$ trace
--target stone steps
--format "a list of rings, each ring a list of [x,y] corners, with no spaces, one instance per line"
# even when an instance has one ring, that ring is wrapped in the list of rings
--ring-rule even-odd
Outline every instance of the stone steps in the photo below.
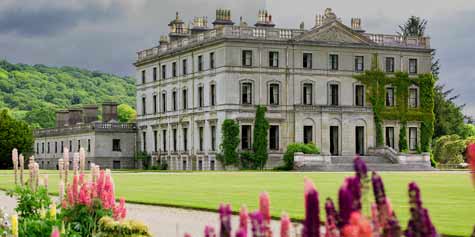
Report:
[[[412,164],[408,165],[402,164],[381,164],[367,163],[368,171],[434,171],[437,170],[427,165],[417,164]],[[353,164],[343,163],[341,164],[315,165],[307,166],[300,167],[299,171],[354,171]]]
[[[392,164],[392,162],[388,159],[383,157],[371,156],[361,156],[361,160],[362,158],[366,163],[367,164]],[[354,156],[332,156],[331,159],[333,164],[352,164],[354,159]]]

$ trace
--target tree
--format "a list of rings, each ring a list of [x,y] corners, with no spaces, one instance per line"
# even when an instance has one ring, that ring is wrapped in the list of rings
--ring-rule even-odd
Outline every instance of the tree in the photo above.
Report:
[[[268,157],[268,141],[267,136],[269,128],[269,124],[265,116],[266,111],[267,111],[266,107],[259,105],[256,110],[255,122],[254,127],[254,140],[253,145],[254,159],[257,163],[256,166],[261,169],[263,169],[267,161]]]
[[[427,20],[415,16],[411,16],[404,24],[399,26],[400,30],[399,34],[404,37],[423,37],[425,33],[427,22]]]
[[[55,109],[53,108],[39,107],[27,112],[25,117],[24,120],[25,121],[35,128],[51,128],[55,127]]]
[[[132,107],[127,104],[120,104],[117,109],[118,117],[119,121],[122,122],[132,122],[136,120],[137,113],[136,112]]]
[[[222,142],[220,146],[222,153],[221,162],[224,167],[228,165],[233,165],[237,164],[238,158],[238,154],[237,149],[240,141],[239,138],[239,126],[234,120],[230,119],[223,120],[222,129]]]
[[[4,109],[0,111],[0,168],[4,169],[12,166],[11,153],[14,148],[17,148],[19,152],[25,154],[25,156],[32,151],[34,141],[33,137],[32,130],[26,122],[16,120],[12,118],[9,114],[8,110]]]

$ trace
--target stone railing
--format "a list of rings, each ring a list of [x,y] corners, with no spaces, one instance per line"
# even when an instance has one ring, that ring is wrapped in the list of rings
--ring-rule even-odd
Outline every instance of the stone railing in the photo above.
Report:
[[[131,132],[136,130],[137,128],[135,123],[116,123],[96,122],[85,124],[77,124],[77,125],[58,128],[51,128],[34,130],[34,136],[37,137],[53,136],[60,135],[74,134],[78,133],[94,131],[102,131],[100,132],[108,131],[115,132],[113,131],[122,132]]]
[[[431,165],[430,162],[430,153],[412,154],[398,152],[391,148],[392,147],[385,146],[384,147],[374,148],[368,148],[368,154],[377,156],[381,156],[386,158],[390,160],[394,163],[401,164],[425,164],[429,166]]]
[[[139,51],[137,54],[139,62],[151,58],[167,53],[201,44],[223,38],[246,39],[262,39],[269,40],[286,41],[294,38],[307,32],[306,30],[294,29],[268,28],[231,26],[225,26],[218,29],[214,29],[178,40],[172,41],[170,43],[162,44],[159,46]],[[430,37],[404,37],[397,35],[374,34],[368,33],[363,34],[378,45],[387,46],[413,48],[430,48]]]

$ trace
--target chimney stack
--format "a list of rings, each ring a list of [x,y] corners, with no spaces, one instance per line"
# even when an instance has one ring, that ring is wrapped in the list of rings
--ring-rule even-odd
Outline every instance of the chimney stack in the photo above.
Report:
[[[67,110],[60,110],[56,111],[56,127],[59,128],[65,127],[68,123],[69,111]]]
[[[231,19],[231,10],[225,9],[217,9],[216,12],[216,18],[213,24],[215,28],[220,28],[226,25],[234,25],[234,23]]]
[[[83,108],[84,119],[84,123],[90,123],[98,120],[98,106],[96,105],[84,105]]]
[[[73,126],[79,123],[81,123],[83,122],[82,113],[83,112],[82,109],[78,108],[70,108],[69,111],[69,115],[68,122],[69,126]]]
[[[115,121],[116,122],[118,121],[117,108],[117,106],[118,104],[114,102],[105,102],[103,103],[102,104],[102,121],[105,122]]]
[[[267,12],[269,11],[265,10],[259,10],[258,15],[258,20],[256,24],[254,25],[257,27],[274,27],[275,25],[272,21],[272,15]]]
[[[201,33],[208,30],[208,21],[207,17],[195,17],[192,24],[191,33],[192,35],[195,34]]]
[[[351,28],[355,31],[360,32],[364,32],[364,30],[362,30],[361,25],[361,18],[351,18]]]

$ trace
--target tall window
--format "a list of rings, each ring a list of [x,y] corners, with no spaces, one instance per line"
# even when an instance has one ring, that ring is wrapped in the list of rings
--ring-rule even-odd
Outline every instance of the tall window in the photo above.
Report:
[[[166,107],[167,102],[166,104],[166,92],[162,92],[162,98],[161,102],[162,112],[166,112],[167,108]]]
[[[355,105],[358,106],[364,106],[364,86],[362,85],[356,85],[355,88]]]
[[[153,67],[153,80],[156,81],[157,79],[157,67]]]
[[[57,145],[57,141],[55,141],[54,146],[54,151],[55,149],[54,153],[57,153],[58,152]],[[89,140],[89,139],[88,138],[88,140]]]
[[[339,56],[335,54],[330,54],[330,69],[333,70],[338,70],[339,68]]]
[[[306,105],[312,105],[313,91],[313,85],[310,83],[304,83],[303,86],[303,104]]]
[[[330,105],[335,106],[339,105],[339,93],[338,84],[331,84],[330,87]]]
[[[172,64],[172,77],[176,77],[177,75],[177,64],[178,63],[174,62]]]
[[[184,127],[183,130],[183,148],[186,152],[188,150],[188,146],[186,145],[188,145],[187,141],[188,137],[187,131],[188,131],[187,127]]]
[[[270,84],[269,89],[269,104],[272,105],[279,105],[279,84]]]
[[[161,77],[162,79],[166,79],[166,65],[162,65],[161,70]]]
[[[178,144],[177,139],[177,130],[175,127],[172,131],[173,139],[173,151],[177,151],[177,142]]]
[[[183,89],[182,92],[182,106],[183,110],[187,109],[187,89]]]
[[[60,149],[62,154],[64,151],[64,143],[65,142],[61,141],[61,148]]]
[[[39,143],[37,143],[36,146],[36,153],[39,154],[40,152],[39,147]]]
[[[204,101],[203,86],[199,86],[198,89],[198,107],[200,107],[200,108],[204,106]]]
[[[142,77],[141,75],[142,80],[142,84],[145,84],[146,80],[146,70],[142,70]]]
[[[272,150],[279,150],[279,126],[275,125],[271,125],[269,128],[269,149]]]
[[[113,145],[112,143],[113,147],[112,145],[112,151],[121,151],[120,140],[121,139],[113,139],[112,141]]]
[[[304,126],[303,129],[303,136],[304,142],[305,144],[312,143],[313,141],[313,126]]]
[[[203,56],[201,55],[199,56],[198,57],[198,70],[199,72],[203,71]]]
[[[394,149],[394,127],[386,127],[386,146],[390,147]]]
[[[409,59],[409,73],[412,74],[417,74],[418,72],[417,63],[417,59]]]
[[[251,147],[251,125],[242,125],[241,128],[241,146],[242,150],[249,150]]]
[[[146,115],[146,97],[142,97],[142,115]]]
[[[355,72],[363,72],[364,70],[364,57],[362,56],[356,56],[355,59]]]
[[[203,151],[204,143],[203,145],[204,141],[204,129],[201,125],[199,128],[199,151]]]
[[[70,140],[69,143],[69,152],[70,152],[74,151],[72,149],[72,140]],[[43,145],[44,145],[44,144],[43,143]]]
[[[47,142],[47,152],[49,155],[50,151],[50,142]]]
[[[395,61],[394,57],[387,57],[385,60],[385,64],[386,72],[389,73],[393,73],[395,70]]]
[[[153,132],[154,146],[154,151],[157,152],[158,150],[158,133],[155,129]]]
[[[213,125],[209,128],[211,128],[211,150],[214,151],[216,150],[216,126]]]
[[[165,153],[167,150],[167,130],[165,129],[163,130],[162,131],[162,149]]]
[[[312,69],[312,53],[303,53],[303,68],[306,69]]]
[[[210,56],[209,62],[210,66],[209,64],[210,69],[214,69],[215,67],[215,53],[213,52],[211,52],[209,56]]]
[[[416,88],[410,88],[409,91],[409,106],[412,108],[417,108],[418,106],[418,92]]]
[[[418,142],[417,137],[417,128],[415,127],[410,127],[409,130],[409,149],[412,151],[418,150],[417,149]]]
[[[252,84],[248,82],[244,83],[242,83],[241,88],[241,98],[242,104],[252,104]]]
[[[81,140],[78,140],[77,147],[77,152],[79,152],[81,147]],[[48,143],[48,145],[49,145],[49,144]]]
[[[176,111],[177,109],[177,98],[176,93],[177,95],[176,91],[173,91],[172,94],[172,107],[173,111]]]
[[[244,66],[251,67],[252,65],[252,51],[250,50],[243,50],[242,53],[242,66]]]
[[[187,59],[183,59],[182,62],[182,73],[183,75],[187,75],[188,71],[187,73]]]
[[[42,152],[40,153],[44,154],[45,151],[44,147],[45,149],[45,145],[43,141],[42,144]]]
[[[269,53],[269,67],[278,67],[279,65],[279,53],[277,52],[272,51],[270,52]]]
[[[390,87],[387,87],[386,90],[386,105],[387,107],[391,107],[394,106],[394,88]]]
[[[211,84],[210,87],[210,104],[211,106],[215,106],[216,104],[216,86],[215,84]]]
[[[145,153],[147,148],[146,137],[146,133],[144,130],[142,133],[143,150]]]
[[[157,112],[157,95],[153,95],[153,113],[156,114]]]
[[[87,143],[87,152],[91,152],[91,141],[89,138],[87,141],[88,145]]]

